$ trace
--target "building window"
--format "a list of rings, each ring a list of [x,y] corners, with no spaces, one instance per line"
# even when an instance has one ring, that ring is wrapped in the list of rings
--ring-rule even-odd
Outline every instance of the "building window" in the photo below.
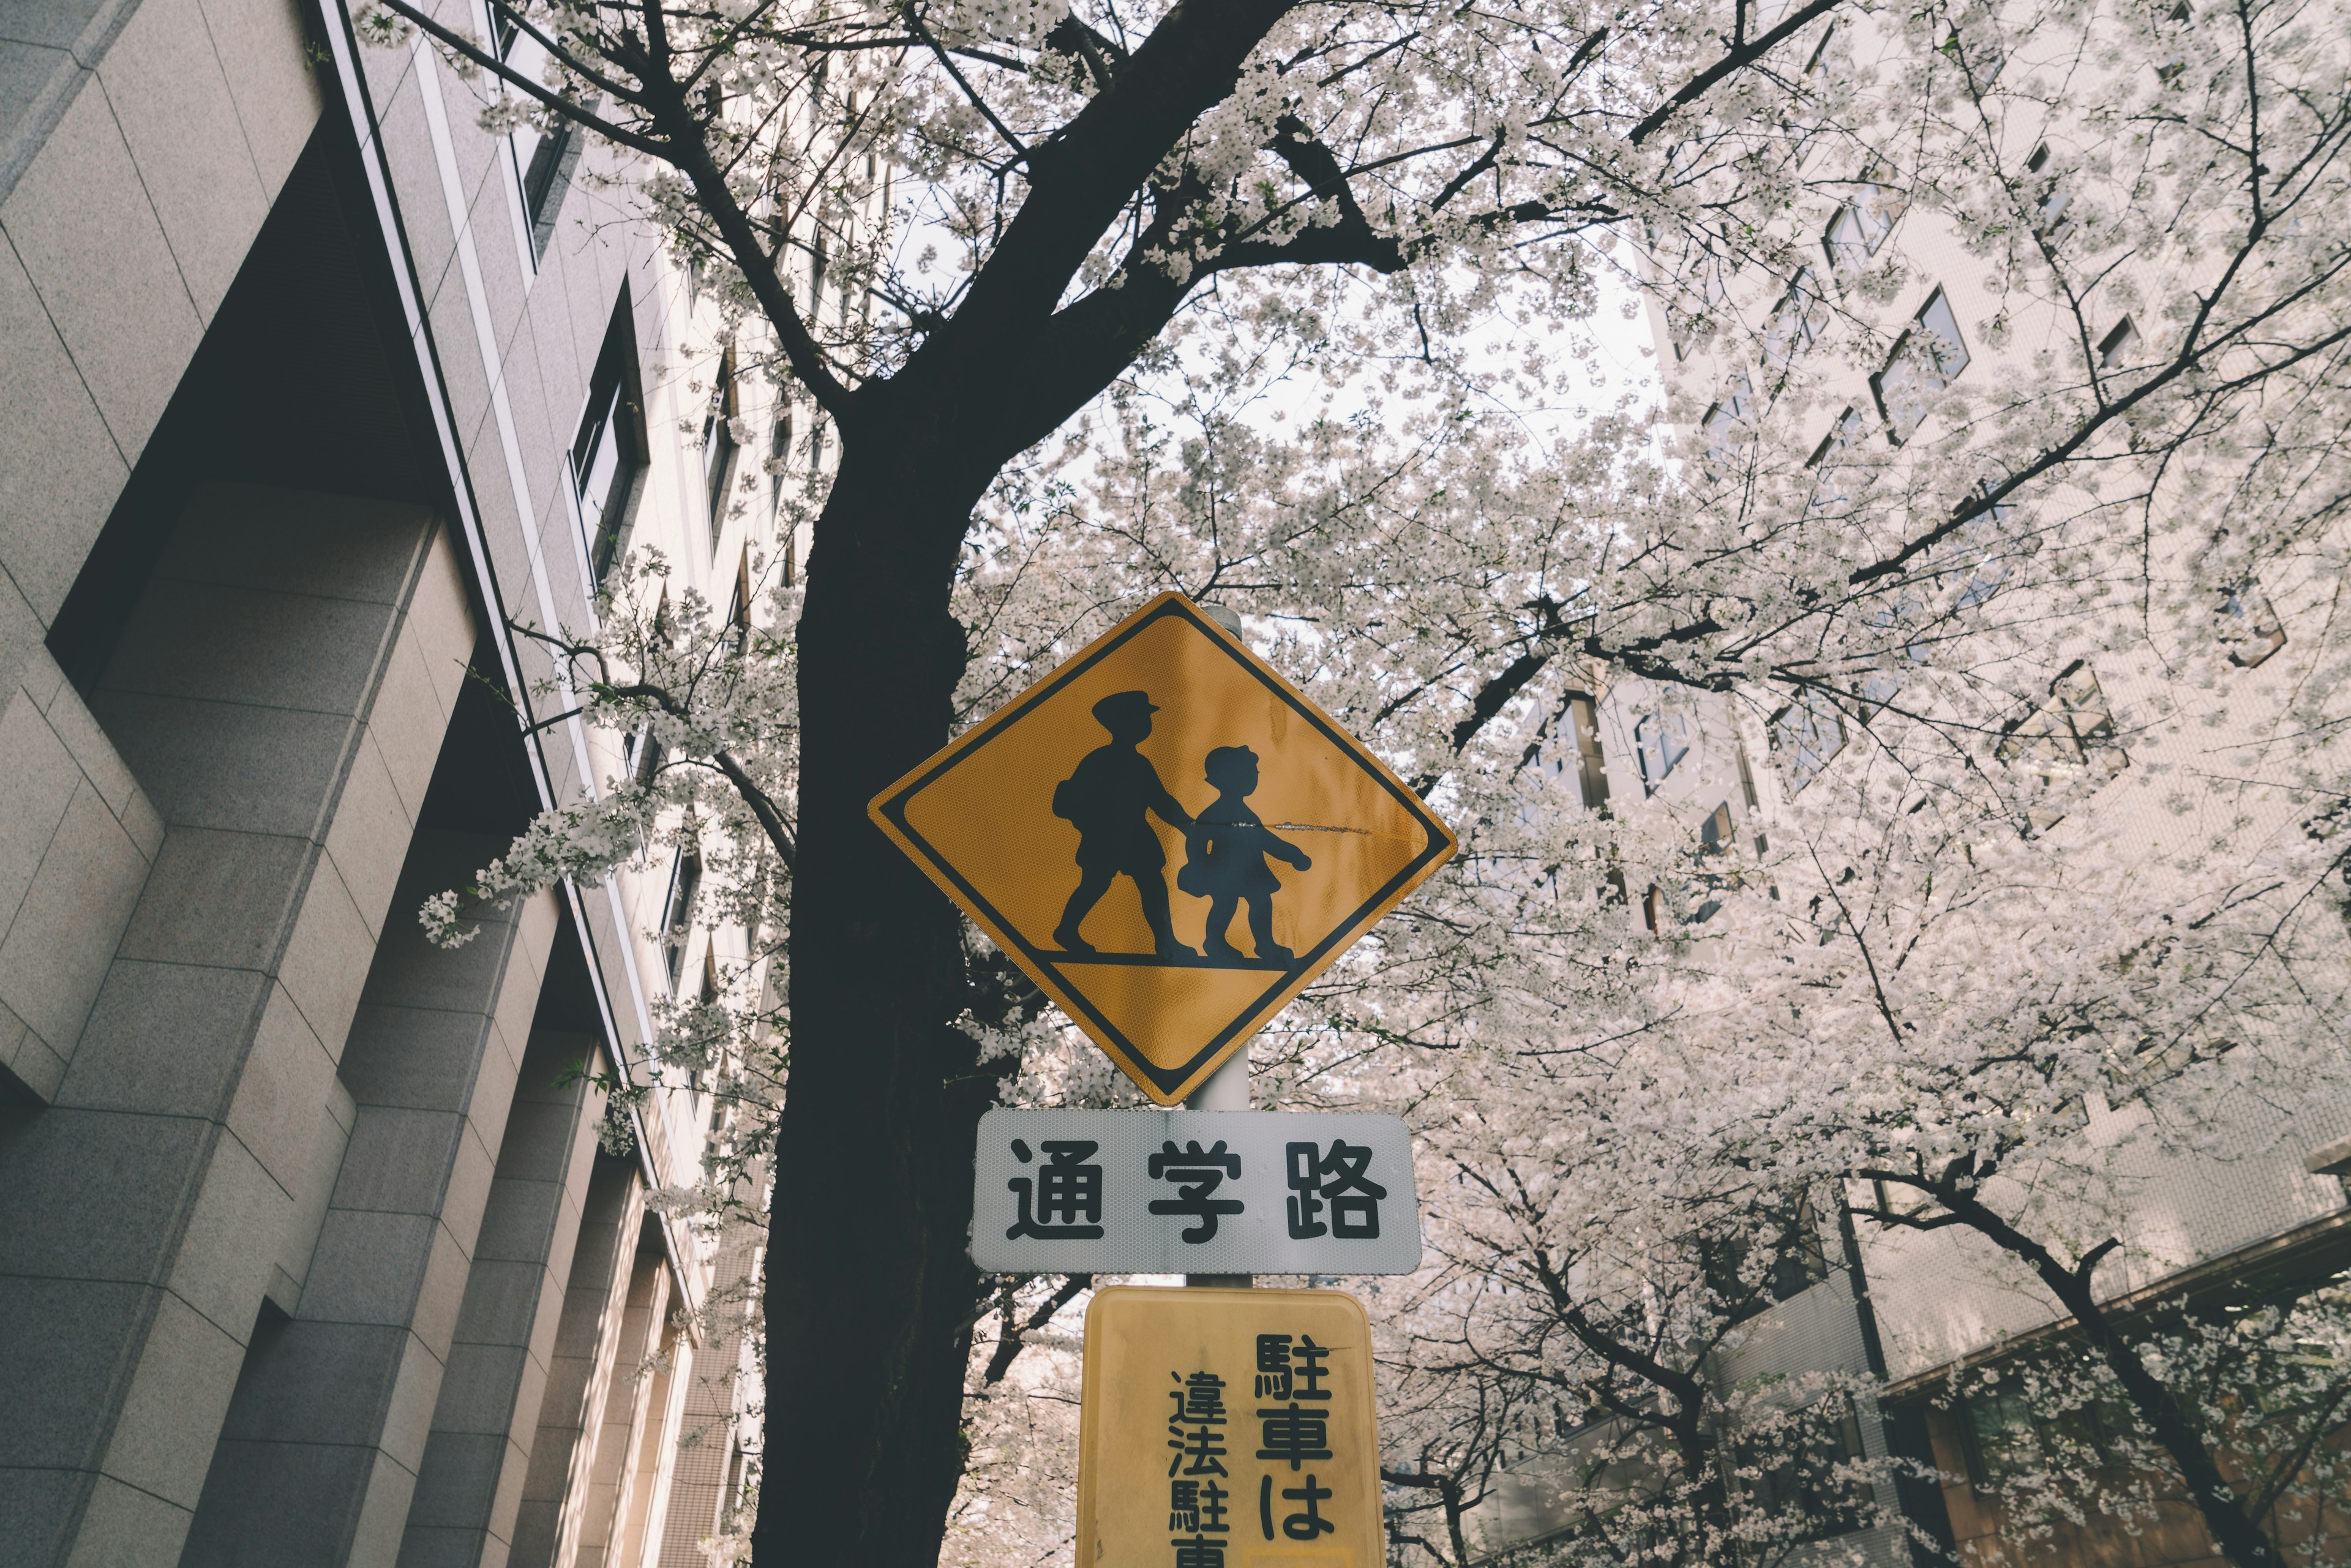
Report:
[[[1568,702],[1577,746],[1580,792],[1583,807],[1596,812],[1607,809],[1609,790],[1593,698],[1587,695],[1572,694]]]
[[[1836,27],[1832,24],[1822,35],[1804,68],[1804,79],[1807,86],[1816,90],[1823,87],[1830,73],[1830,47],[1836,36]]]
[[[580,150],[576,126],[569,120],[555,118],[544,129],[534,120],[525,120],[507,137],[507,151],[518,183],[526,225],[530,234],[533,257],[543,256]],[[517,75],[542,80],[550,57],[548,49],[520,24],[511,7],[493,0],[489,9],[500,59]]]
[[[654,736],[649,722],[628,738],[624,746],[623,765],[632,784],[640,789],[651,789],[665,761],[665,746]]]
[[[1986,507],[1982,515],[1961,527],[1951,558],[1953,571],[1965,573],[1954,609],[1964,611],[1988,601],[2003,583],[2010,566],[2005,557],[1993,555],[1993,546],[2004,538],[2015,508],[2008,503],[1994,503]],[[1979,493],[1988,495],[1993,487],[1989,479],[1979,486]]]
[[[2231,663],[2248,668],[2257,666],[2285,644],[2286,638],[2282,624],[2257,583],[2249,580],[2229,592],[2220,612],[2220,639],[2230,650]]]
[[[2018,1477],[2047,1473],[2053,1469],[2100,1469],[2129,1462],[2135,1422],[2126,1406],[2094,1398],[2069,1409],[2037,1408],[2019,1381],[2003,1380],[1969,1390],[1959,1402],[1962,1445],[1970,1484],[1979,1491],[1993,1491]]]
[[[1847,510],[1854,497],[1839,476],[1847,454],[1859,444],[1866,432],[1866,422],[1858,409],[1848,406],[1840,415],[1810,460],[1815,476],[1806,510],[1809,517],[1839,515]]]
[[[1700,421],[1700,431],[1705,440],[1704,461],[1710,466],[1720,464],[1735,447],[1750,439],[1752,432],[1749,418],[1753,402],[1750,379],[1743,372],[1735,378],[1721,400],[1710,407]]]
[[[748,563],[748,549],[747,546],[740,559],[730,603],[727,622],[731,644],[738,658],[747,655],[751,632],[752,587]]]
[[[790,410],[787,408],[780,412],[772,427],[770,434],[768,460],[766,465],[769,477],[769,505],[771,512],[779,512],[793,434],[793,423]]]
[[[1765,362],[1784,371],[1816,342],[1827,327],[1828,304],[1811,268],[1800,267],[1767,324],[1763,350]]]
[[[1858,183],[1857,193],[1833,216],[1823,241],[1833,271],[1843,277],[1855,276],[1882,246],[1893,227],[1891,195],[1880,184],[1865,180]]]
[[[637,478],[644,469],[643,420],[629,298],[624,287],[591,378],[588,398],[570,452],[572,476],[595,586],[601,588],[615,560],[625,551]]]
[[[2074,225],[2066,214],[2073,196],[2054,173],[2046,172],[2053,158],[2049,147],[2044,142],[2029,157],[2025,166],[2028,173],[2037,177],[2037,183],[2027,191],[2034,209],[2034,229],[2053,249]]]
[[[2099,369],[2112,370],[2123,367],[2139,345],[2140,337],[2131,319],[2126,315],[2098,342],[2096,349]]]
[[[1697,319],[1710,322],[1719,316],[1729,303],[1729,287],[1724,264],[1710,252],[1703,254],[1695,270],[1702,295],[1697,308]],[[1666,309],[1670,343],[1677,361],[1687,360],[1691,350],[1694,322],[1690,315],[1677,306],[1668,305]]]
[[[1938,287],[1896,344],[1885,368],[1872,379],[1872,387],[1892,438],[1897,445],[1909,438],[1923,421],[1936,399],[1966,368],[1971,360],[1945,292]]]
[[[1917,621],[1919,605],[1916,597],[1907,591],[1891,603],[1881,605],[1868,616],[1868,625],[1880,636],[1885,651],[1915,664],[1925,664],[1928,655],[1926,646],[1910,639],[1910,630]],[[1906,675],[1897,668],[1875,671],[1864,684],[1861,692],[1860,717],[1865,723],[1898,695],[1906,682]]]
[[[1829,1277],[1817,1211],[1809,1196],[1802,1194],[1760,1215],[1754,1228],[1702,1239],[1698,1249],[1702,1276],[1721,1308],[1734,1322],[1744,1321],[1768,1310],[1773,1302],[1785,1302]],[[1771,1248],[1770,1257],[1759,1264],[1754,1254],[1759,1239]]]
[[[698,852],[690,846],[681,848],[664,902],[661,937],[668,982],[674,996],[680,983],[691,934],[694,907],[704,871]]]
[[[703,434],[703,463],[706,498],[706,515],[715,555],[725,523],[738,446],[735,427],[740,410],[734,351],[730,345],[721,355]]]
[[[1841,716],[1828,695],[1815,688],[1807,688],[1796,702],[1785,707],[1772,717],[1770,727],[1772,748],[1789,779],[1790,793],[1800,792],[1826,768],[1845,744],[1845,733]]]
[[[1985,10],[1980,9],[1951,27],[1942,46],[1942,53],[1961,66],[1976,87],[1987,86],[1997,78],[2005,64],[2006,51],[1998,27]]]
[[[2063,819],[2074,804],[2104,785],[2127,767],[2128,759],[2098,680],[2087,662],[2076,661],[2052,682],[2049,699],[2010,727],[1994,751],[2000,761],[2021,765],[2038,779],[2039,788],[2025,811],[2027,834],[2042,833]]]
[[[2155,73],[2161,83],[2168,85],[2177,79],[2185,70],[2188,60],[2184,52],[2176,50],[2154,66]],[[2175,24],[2184,24],[2192,21],[2192,7],[2188,0],[2179,0],[2167,14],[2167,20]]]
[[[1876,1500],[1874,1491],[1866,1483],[1839,1480],[1835,1471],[1866,1456],[1856,1412],[1849,1399],[1841,1397],[1821,1402],[1795,1416],[1797,1431],[1778,1431],[1732,1445],[1741,1469],[1753,1471],[1753,1479],[1742,1483],[1750,1503],[1760,1511],[1775,1519],[1798,1521],[1795,1542],[1813,1542],[1852,1533],[1863,1528],[1863,1511]]]
[[[1646,792],[1654,794],[1688,752],[1687,722],[1681,715],[1652,713],[1638,718],[1634,731],[1636,753]]]

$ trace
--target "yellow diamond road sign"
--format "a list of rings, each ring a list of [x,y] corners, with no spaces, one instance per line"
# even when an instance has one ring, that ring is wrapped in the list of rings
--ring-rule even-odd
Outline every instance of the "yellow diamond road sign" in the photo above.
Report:
[[[1340,1291],[1108,1288],[1097,1292],[1085,1316],[1076,1568],[1381,1568],[1384,1559],[1370,1333],[1361,1303]]]
[[[1454,838],[1409,788],[1272,669],[1178,593],[1159,596],[873,800],[873,820],[1159,1104],[1176,1103],[1453,852]]]

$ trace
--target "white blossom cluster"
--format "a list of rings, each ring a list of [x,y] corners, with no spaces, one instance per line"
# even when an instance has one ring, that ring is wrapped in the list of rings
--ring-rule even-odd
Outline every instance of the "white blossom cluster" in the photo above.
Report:
[[[1537,1487],[1570,1525],[1543,1550],[1573,1563],[1792,1561],[1823,1521],[1896,1531],[1904,1460],[1797,1460],[1875,1406],[1865,1379],[1725,1385],[1718,1377],[1789,1271],[1842,1270],[1839,1241],[1964,1228],[1985,1269],[2062,1308],[2054,1277],[2092,1281],[2121,1207],[2117,1148],[2213,1156],[2248,1114],[2298,1115],[2346,1092],[2344,526],[2351,496],[2351,37],[2324,7],[2074,0],[2023,10],[1822,6],[1761,58],[1689,93],[1693,70],[1763,26],[1743,5],[1291,7],[1070,270],[1065,309],[1172,279],[1184,300],[1124,375],[1000,475],[966,539],[954,604],[967,643],[959,718],[978,720],[1149,594],[1172,586],[1243,613],[1253,643],[1458,825],[1462,854],[1257,1041],[1259,1103],[1395,1111],[1418,1135],[1428,1265],[1376,1289],[1392,1523],[1400,1558],[1467,1567],[1499,1487]],[[649,173],[651,210],[741,315],[777,329],[764,370],[781,385],[889,374],[982,288],[1024,205],[1167,13],[1013,3],[807,10],[726,3],[674,14],[725,98],[720,186]],[[456,937],[466,910],[691,837],[707,866],[703,919],[765,933],[732,1000],[664,1019],[664,1064],[720,1065],[768,1128],[789,1068],[781,960],[796,787],[793,591],[775,591],[746,635],[688,595],[665,609],[657,559],[618,580],[601,632],[555,640],[591,723],[645,737],[660,764],[550,815],[427,923]],[[2283,1521],[2336,1475],[2310,1436],[2346,1389],[2341,1291],[2123,1324],[2146,1381],[2089,1347],[1957,1377],[1950,1398],[2013,1390],[2053,1423],[2002,1481],[2022,1529],[2189,1499],[2182,1440],[2241,1478],[2283,1466],[2266,1523],[2315,1564],[2345,1547]],[[966,1476],[942,1562],[1028,1563],[1069,1549],[1079,1290],[1045,1279],[990,1282],[976,1311]],[[1675,805],[1578,798],[1574,705],[1641,690],[1751,758],[1767,808],[1726,841]],[[1020,1105],[1133,1105],[1135,1094],[974,934],[969,1034]],[[1745,392],[1655,411],[1597,388],[1583,319],[1643,287],[1686,354]],[[1938,371],[1925,318],[1887,318],[1927,282],[1916,247],[1821,249],[1821,223],[1848,210],[1858,224],[1934,222],[1969,374]],[[585,63],[616,57],[611,6],[529,7]],[[774,240],[774,279],[753,276],[721,223],[729,202]],[[2255,589],[2292,632],[2274,658],[2247,659]],[[1811,714],[1832,759],[1799,765],[1787,715]],[[2093,1442],[2058,1418],[2123,1402]],[[615,134],[657,134],[649,111],[606,107]],[[891,180],[890,224],[842,220]],[[1869,438],[1837,441],[1850,402]]]

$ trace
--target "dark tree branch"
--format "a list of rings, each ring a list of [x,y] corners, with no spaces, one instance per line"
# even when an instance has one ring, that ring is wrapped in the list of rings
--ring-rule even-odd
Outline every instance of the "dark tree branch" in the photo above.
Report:
[[[617,144],[665,162],[670,156],[670,150],[655,140],[627,131],[508,67],[505,62],[444,26],[406,0],[379,0],[385,9],[413,26],[453,53],[540,103],[544,107]]]
[[[1716,63],[1689,80],[1663,104],[1635,123],[1625,137],[1629,144],[1638,145],[1668,122],[1674,114],[1701,98],[1717,84],[1750,66],[1812,22],[1835,9],[1844,0],[1813,0],[1766,33],[1746,45],[1735,42]]]
[[[1068,1275],[1053,1293],[1033,1312],[1026,1322],[1013,1326],[1008,1306],[1006,1333],[998,1340],[983,1374],[983,1385],[991,1386],[1004,1379],[1025,1344],[1026,1336],[1044,1327],[1060,1312],[1092,1285],[1092,1275],[1082,1273]]]

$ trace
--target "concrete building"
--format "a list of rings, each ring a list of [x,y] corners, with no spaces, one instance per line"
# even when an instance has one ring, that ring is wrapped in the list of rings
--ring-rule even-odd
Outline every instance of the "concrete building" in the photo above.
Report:
[[[1690,446],[1731,468],[1758,442],[1823,492],[1841,455],[1866,442],[1884,454],[1940,434],[1939,392],[1985,382],[2003,358],[2017,365],[2077,330],[2053,308],[1985,292],[1985,267],[1945,214],[1876,187],[1871,163],[1842,138],[1821,137],[1803,156],[1813,199],[1781,220],[1798,267],[1726,269],[1711,258],[1651,261],[1646,302],[1657,363]],[[1945,1482],[1902,1488],[1902,1512],[1962,1562],[2026,1562],[2024,1537],[1994,1493],[2029,1408],[2013,1397],[1946,1397],[1952,1371],[2028,1353],[2065,1325],[2046,1291],[1964,1229],[1923,1234],[1837,1222],[1833,1195],[1821,1195],[1816,1254],[1713,1370],[1726,1386],[1825,1370],[1871,1375],[1885,1395],[1857,1406],[1844,1439],[1848,1453],[1932,1463]],[[2184,808],[2119,785],[2134,767],[2190,784],[2203,761],[2264,734],[2325,642],[2336,582],[2277,562],[2224,608],[2242,621],[2231,687],[2202,695],[2100,650],[2096,627],[2058,627],[2032,634],[2065,668],[1986,762],[2073,776],[2065,809],[2033,812],[2030,831],[2058,835],[2116,824],[2168,852],[2198,843],[2244,846],[2302,830],[2289,790],[2240,779]],[[2351,1266],[2351,1106],[2319,1103],[2285,1116],[2249,1103],[2214,1147],[2195,1154],[2128,1145],[2113,1170],[2121,1208],[2105,1217],[2123,1244],[2097,1278],[2116,1312],[2187,1292],[2256,1295],[2283,1281],[2327,1279]],[[1574,746],[1547,744],[1541,766],[1563,809],[1670,813],[1708,842],[1770,835],[1807,788],[1859,760],[1862,715],[1832,706],[1694,698],[1627,679],[1573,702]],[[2138,1532],[2098,1518],[2032,1544],[2032,1560],[2097,1568],[2215,1563],[2201,1519],[2180,1501]],[[1865,315],[1895,348],[1883,362],[1810,364],[1825,391],[1773,403],[1769,387],[1814,343],[1829,308]],[[1505,1479],[1479,1521],[1490,1550],[1538,1539],[1559,1525],[1557,1472],[1539,1466]],[[2089,308],[2131,286],[2138,300],[2160,302],[2198,283],[2197,262],[2160,253],[2135,256],[2107,274]],[[2034,172],[2064,168],[2068,127],[2020,108],[2002,130],[2016,166]],[[1867,18],[1847,16],[1814,29],[1799,52],[1818,69],[1892,48]],[[2001,36],[1996,7],[1975,9],[1963,47],[1979,71],[2033,66],[2029,26]],[[2123,304],[2111,304],[2091,335],[2106,366],[2124,363],[2141,340]],[[1959,609],[2031,621],[1988,572],[1961,584]],[[1835,1538],[1876,1564],[1928,1562],[1886,1529]],[[1874,299],[1850,281],[1887,246],[1907,265],[1898,294]],[[2134,1113],[2088,1105],[2085,1145],[2118,1145]],[[2070,187],[2056,180],[2043,201],[2043,221],[2062,225]],[[1633,899],[1629,917],[1655,928],[1671,914]],[[1995,345],[1973,325],[2005,314],[2008,335]],[[1698,314],[1729,324],[1711,337],[1688,329]],[[2195,723],[2153,723],[2174,706],[2172,697]]]
[[[604,155],[565,138],[483,131],[476,92],[422,48],[360,48],[342,6],[287,0],[59,0],[0,17],[0,1564],[561,1564],[682,1568],[726,1521],[758,1437],[742,1418],[743,1314],[705,1311],[758,1269],[757,1236],[701,1237],[647,1197],[692,1178],[714,1112],[706,1092],[662,1090],[618,1120],[594,1077],[646,1082],[653,1003],[709,968],[705,931],[665,941],[672,867],[537,896],[451,950],[423,940],[421,901],[465,882],[538,810],[619,774],[626,740],[559,719],[536,688],[549,666],[508,624],[590,625],[594,583],[626,543],[659,544],[682,580],[726,604],[747,550],[775,550],[773,510],[733,452],[745,411],[699,329],[688,280],[590,175]],[[688,437],[717,386],[724,444]]]

